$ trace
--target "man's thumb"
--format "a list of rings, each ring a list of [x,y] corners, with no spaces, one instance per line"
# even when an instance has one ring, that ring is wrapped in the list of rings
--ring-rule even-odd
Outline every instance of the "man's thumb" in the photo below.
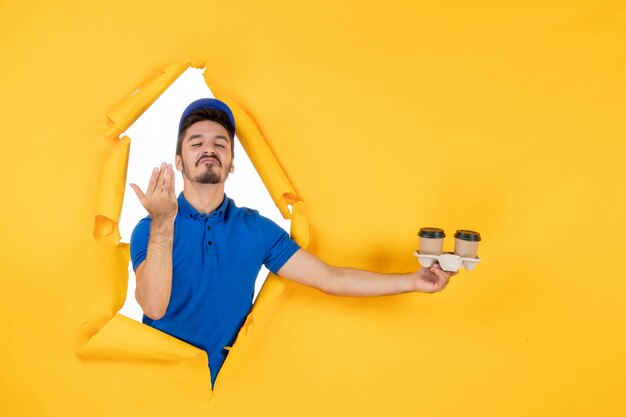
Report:
[[[134,191],[138,198],[139,198],[140,202],[143,202],[143,200],[145,197],[145,195],[141,190],[136,184],[131,183],[130,186]]]

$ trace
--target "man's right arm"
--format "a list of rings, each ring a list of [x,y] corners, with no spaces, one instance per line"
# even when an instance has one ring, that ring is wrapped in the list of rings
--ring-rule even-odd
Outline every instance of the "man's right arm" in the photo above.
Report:
[[[160,319],[165,313],[170,299],[172,280],[172,255],[174,220],[156,220],[152,219],[146,259],[136,268],[136,287],[135,296],[145,315],[154,320]]]
[[[145,194],[134,184],[130,184],[145,209],[150,213],[151,219],[150,233],[145,260],[135,269],[137,281],[135,296],[145,315],[155,320],[160,319],[166,312],[170,297],[172,282],[172,255],[174,223],[178,207],[174,189],[174,179],[173,166],[163,163],[160,168],[154,169]]]

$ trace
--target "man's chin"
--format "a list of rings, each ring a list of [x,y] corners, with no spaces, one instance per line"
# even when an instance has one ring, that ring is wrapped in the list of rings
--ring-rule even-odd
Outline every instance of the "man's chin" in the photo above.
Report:
[[[194,177],[194,181],[198,183],[207,184],[218,184],[225,181],[226,177],[222,178],[220,174],[215,172],[212,170],[208,170],[203,173]]]
[[[221,182],[221,178],[217,176],[210,176],[200,175],[202,176],[198,176],[195,178],[195,182],[203,184],[218,184]]]
[[[192,178],[194,182],[204,184],[218,184],[224,182],[228,177],[228,171],[222,175],[222,173],[219,166],[215,165],[212,163],[206,163],[200,165],[206,167],[206,170],[202,170],[200,174],[194,176],[188,175],[189,173],[185,173],[186,169],[182,171],[187,175],[184,175],[188,178]]]

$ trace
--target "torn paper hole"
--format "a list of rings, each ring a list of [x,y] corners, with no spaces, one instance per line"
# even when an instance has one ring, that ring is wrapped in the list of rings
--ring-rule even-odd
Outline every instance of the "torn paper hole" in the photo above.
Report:
[[[203,69],[188,68],[155,101],[122,135],[130,137],[131,141],[124,197],[119,224],[121,242],[128,243],[134,226],[147,214],[128,184],[136,183],[145,191],[152,169],[162,162],[174,163],[175,151],[180,116],[187,105],[198,98],[213,96],[203,77]],[[234,160],[235,172],[231,174],[226,182],[226,194],[235,201],[238,206],[246,206],[259,211],[262,215],[271,219],[289,232],[289,221],[283,218],[257,172],[239,141],[235,138],[235,156]],[[142,310],[134,298],[135,284],[135,275],[129,264],[129,282],[126,301],[120,313],[141,322]],[[268,274],[268,270],[262,266],[255,287],[255,299]],[[180,172],[176,171],[176,194],[182,192],[183,181]]]

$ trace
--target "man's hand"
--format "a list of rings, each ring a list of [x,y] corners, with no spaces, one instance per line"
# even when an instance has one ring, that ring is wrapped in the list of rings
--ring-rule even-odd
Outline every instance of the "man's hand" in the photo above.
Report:
[[[158,168],[154,167],[145,195],[136,184],[130,184],[141,203],[151,216],[153,222],[160,222],[173,221],[177,213],[177,199],[175,193],[175,185],[174,174],[172,165],[164,163]]]
[[[414,273],[414,291],[429,293],[435,293],[444,290],[448,284],[451,277],[459,273],[457,272],[449,272],[442,270],[439,263],[435,263],[429,268],[422,268]]]

